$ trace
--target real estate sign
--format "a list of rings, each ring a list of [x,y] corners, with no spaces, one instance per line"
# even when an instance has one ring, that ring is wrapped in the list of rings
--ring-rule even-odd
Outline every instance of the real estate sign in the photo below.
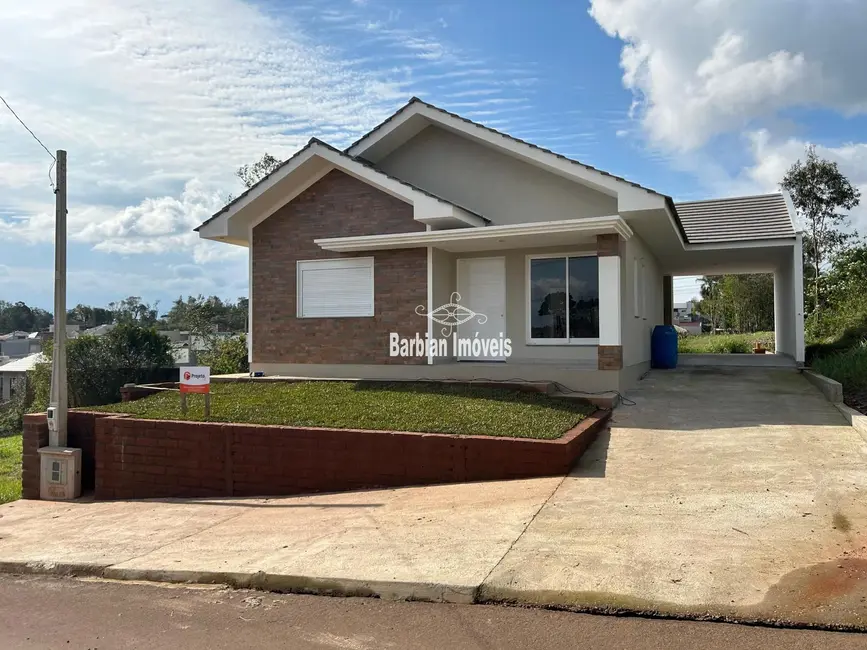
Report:
[[[201,366],[180,367],[180,393],[209,393],[210,375],[210,368]]]

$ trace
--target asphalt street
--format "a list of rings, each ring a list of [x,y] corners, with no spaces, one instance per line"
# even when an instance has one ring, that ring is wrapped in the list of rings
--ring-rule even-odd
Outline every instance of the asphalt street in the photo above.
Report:
[[[266,648],[360,650],[418,648],[422,649],[577,648],[646,650],[668,648],[763,650],[782,648],[847,650],[867,647],[867,635],[821,631],[780,629],[719,623],[604,616],[496,606],[390,602],[372,599],[285,595],[207,586],[177,586],[68,578],[1,575],[0,580],[0,645],[4,650],[44,648],[91,649],[135,648],[210,649]]]

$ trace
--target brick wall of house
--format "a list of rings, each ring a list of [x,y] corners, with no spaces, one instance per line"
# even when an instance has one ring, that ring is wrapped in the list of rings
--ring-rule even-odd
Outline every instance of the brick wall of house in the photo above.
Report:
[[[557,441],[372,431],[144,420],[131,418],[109,418],[96,420],[96,499],[286,495],[370,488],[559,475],[567,472],[607,422],[609,411],[589,418]]]
[[[334,170],[253,229],[252,248],[253,362],[263,363],[424,363],[425,359],[388,357],[388,333],[394,331],[407,338],[426,331],[426,323],[415,311],[416,306],[427,302],[427,249],[378,251],[374,253],[375,316],[366,318],[296,319],[296,261],[372,255],[368,253],[341,254],[322,250],[313,241],[319,238],[425,231],[424,226],[413,220],[413,207],[338,170]]]

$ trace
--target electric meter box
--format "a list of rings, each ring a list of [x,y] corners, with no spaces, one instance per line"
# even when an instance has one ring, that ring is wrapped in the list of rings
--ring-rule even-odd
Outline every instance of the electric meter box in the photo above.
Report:
[[[38,449],[40,460],[40,498],[44,500],[71,500],[79,497],[81,493],[81,449],[73,448],[47,446]]]

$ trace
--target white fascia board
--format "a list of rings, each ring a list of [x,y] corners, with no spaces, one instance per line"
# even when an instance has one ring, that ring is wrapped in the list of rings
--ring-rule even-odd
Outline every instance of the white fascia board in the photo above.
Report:
[[[484,220],[449,203],[428,195],[380,172],[351,159],[337,151],[313,141],[289,163],[267,178],[238,200],[214,220],[201,226],[199,232],[200,238],[223,240],[229,236],[233,219],[243,213],[244,209],[313,158],[317,156],[331,165],[324,170],[338,169],[414,207],[414,217],[418,220],[439,216],[453,217],[474,226],[481,226],[485,224]],[[254,224],[262,221],[282,205],[291,200],[312,182],[300,186],[293,196],[281,196],[277,202],[257,215],[247,215]],[[313,177],[314,181],[325,175],[321,173]]]
[[[741,241],[727,241],[692,244],[688,244],[684,247],[686,251],[719,250],[729,250],[755,248],[761,248],[791,246],[795,246],[797,237],[789,237],[787,238],[764,239]]]
[[[467,228],[421,232],[317,239],[313,242],[325,250],[337,252],[346,252],[407,247],[421,247],[456,241],[466,241],[507,238],[534,235],[578,232],[599,233],[618,233],[625,241],[633,237],[633,231],[620,216],[609,216],[583,219],[576,219],[514,225],[490,226],[482,228]]]
[[[786,190],[782,190],[782,195],[787,207],[793,231],[797,233],[801,232],[798,223],[797,211],[795,207],[790,193]]]

